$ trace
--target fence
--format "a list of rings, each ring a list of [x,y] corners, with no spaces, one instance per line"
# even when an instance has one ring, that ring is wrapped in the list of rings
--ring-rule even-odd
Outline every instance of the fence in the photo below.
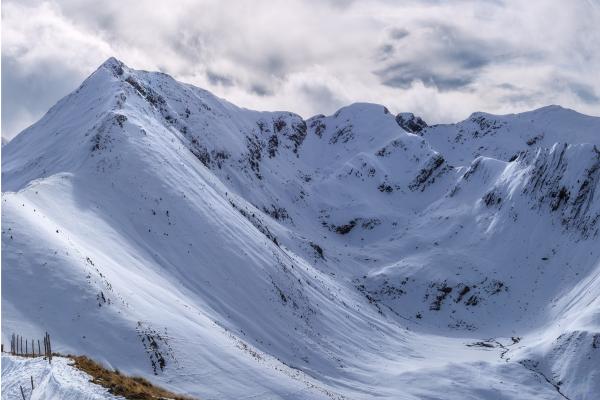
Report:
[[[11,337],[10,350],[10,354],[25,357],[43,357],[51,363],[53,354],[52,349],[50,335],[46,332],[42,341],[43,343],[43,354],[42,351],[42,345],[39,339],[37,341],[33,339],[24,339],[22,335],[16,334],[13,333]],[[37,354],[36,351],[36,343],[37,345]]]

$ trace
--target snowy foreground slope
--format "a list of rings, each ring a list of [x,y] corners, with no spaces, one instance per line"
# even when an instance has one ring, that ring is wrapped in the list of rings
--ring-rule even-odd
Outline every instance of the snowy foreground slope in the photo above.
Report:
[[[521,114],[501,116],[478,113],[458,124],[430,126],[410,113],[392,115],[383,105],[354,104],[333,114],[305,119],[289,112],[258,112],[239,108],[205,91],[176,81],[164,74],[133,70],[111,58],[37,122],[2,148],[2,340],[7,343],[12,332],[35,338],[50,331],[56,351],[83,354],[130,374],[142,375],[169,389],[203,398],[320,399],[594,399],[600,391],[600,202],[600,119],[553,106]]]
[[[62,357],[55,357],[51,365],[41,358],[24,358],[2,354],[2,399],[22,399],[21,386],[27,399],[36,400],[52,399],[71,400],[101,400],[108,399],[115,400],[124,398],[111,395],[108,390],[90,382],[91,377],[70,365],[70,360]],[[34,390],[31,389],[31,378],[33,378]]]

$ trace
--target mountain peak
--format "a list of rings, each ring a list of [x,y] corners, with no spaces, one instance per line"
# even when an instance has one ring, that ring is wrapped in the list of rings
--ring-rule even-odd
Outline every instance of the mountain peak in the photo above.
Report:
[[[112,56],[107,59],[101,64],[102,66],[121,65],[123,65],[123,62],[113,56]]]
[[[101,66],[102,67],[112,68],[116,66],[124,67],[125,65],[122,61],[113,56],[111,56],[102,63]]]
[[[102,63],[98,69],[98,70],[102,69],[106,69],[110,71],[116,76],[121,76],[124,72],[124,70],[128,68],[124,63],[116,58],[111,56],[107,60]]]

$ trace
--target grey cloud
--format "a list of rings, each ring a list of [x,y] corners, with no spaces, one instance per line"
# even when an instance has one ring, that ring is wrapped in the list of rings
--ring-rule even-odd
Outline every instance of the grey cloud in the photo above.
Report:
[[[505,82],[495,85],[493,89],[497,89],[499,93],[498,96],[499,100],[505,103],[514,104],[537,104],[542,95],[542,93],[538,91],[528,90],[526,89],[507,82]]]
[[[393,45],[389,43],[386,43],[380,47],[379,51],[381,59],[385,60],[386,59],[391,56],[392,56],[395,50]]]
[[[497,88],[509,91],[515,91],[520,89],[516,86],[512,84],[507,82],[504,82],[497,85],[496,86]]]
[[[596,104],[600,103],[600,96],[596,94],[596,93],[593,87],[589,85],[578,83],[571,83],[569,86],[572,92],[584,102],[590,104]]]
[[[446,25],[426,26],[416,28],[416,34],[412,34],[410,40],[402,40],[409,34],[397,35],[390,36],[402,42],[395,47],[394,57],[389,56],[389,48],[384,50],[389,60],[388,65],[375,71],[384,85],[406,89],[416,81],[420,81],[426,86],[435,87],[442,91],[455,90],[466,87],[476,79],[478,71],[499,58],[499,52],[497,47],[478,39],[467,36],[456,27]]]
[[[62,97],[66,95],[80,84],[82,77],[60,65],[50,63],[42,65],[37,69],[31,72],[23,71],[15,60],[9,57],[2,56],[2,91],[1,95],[2,107],[2,135],[12,137],[12,135],[5,135],[5,133],[15,133],[31,124],[42,115],[55,103]]]
[[[264,60],[260,60],[259,64],[266,73],[275,77],[284,77],[288,69],[286,64],[286,60],[282,56],[278,54],[269,54]]]
[[[250,85],[249,90],[252,93],[262,97],[272,95],[273,93],[274,92],[265,86],[259,83],[255,83]]]
[[[434,87],[443,91],[459,89],[469,85],[473,80],[473,78],[464,73],[462,77],[439,73],[430,69],[424,68],[417,64],[409,63],[399,63],[376,72],[381,78],[381,82],[385,85],[398,88],[407,89],[411,87],[415,81],[419,81],[428,87]]]
[[[203,35],[197,32],[190,32],[183,30],[178,30],[176,33],[167,38],[167,41],[175,52],[183,59],[190,63],[198,63],[202,61],[204,54],[204,50],[206,39]]]
[[[214,85],[230,86],[234,86],[234,82],[233,78],[213,72],[209,70],[205,73],[210,83]]]
[[[543,93],[539,91],[520,90],[518,89],[499,96],[499,100],[506,103],[511,104],[531,104],[540,105],[544,103],[542,101],[543,97]]]
[[[390,32],[390,38],[394,40],[399,40],[404,38],[408,36],[410,33],[407,29],[401,28],[393,28]]]

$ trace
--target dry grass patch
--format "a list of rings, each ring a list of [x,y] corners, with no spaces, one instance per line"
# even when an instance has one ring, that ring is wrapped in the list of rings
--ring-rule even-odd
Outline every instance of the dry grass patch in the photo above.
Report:
[[[147,400],[165,399],[180,400],[192,400],[192,398],[175,394],[159,387],[153,385],[147,380],[141,377],[131,377],[121,374],[118,370],[112,371],[105,368],[93,360],[85,356],[67,356],[74,361],[74,366],[92,376],[92,382],[108,389],[110,393],[124,397],[128,399]]]

